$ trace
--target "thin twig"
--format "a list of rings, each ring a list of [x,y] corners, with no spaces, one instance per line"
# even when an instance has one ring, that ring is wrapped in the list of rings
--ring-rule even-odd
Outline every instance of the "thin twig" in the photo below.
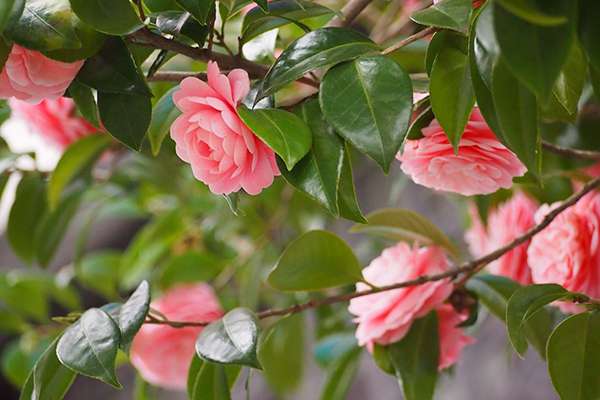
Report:
[[[381,53],[385,55],[389,54],[418,40],[436,32],[438,29],[434,27],[428,27],[410,36],[387,48]]]
[[[351,24],[366,7],[370,4],[372,0],[350,0],[340,11],[343,16],[337,16],[329,22],[328,26],[334,27],[338,27],[347,26]]]
[[[546,141],[542,141],[542,145],[544,149],[555,154],[565,157],[570,158],[575,158],[591,160],[600,160],[600,152],[595,151],[583,150],[568,148],[559,146]]]

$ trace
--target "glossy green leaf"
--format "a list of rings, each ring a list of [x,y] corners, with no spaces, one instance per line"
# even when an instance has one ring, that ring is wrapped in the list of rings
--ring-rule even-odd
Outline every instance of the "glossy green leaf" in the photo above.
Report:
[[[152,106],[150,98],[145,96],[102,92],[98,92],[98,106],[101,119],[108,132],[115,138],[132,149],[139,150],[146,136],[147,130],[150,124],[152,112]],[[127,110],[127,117],[124,118],[124,110]]]
[[[175,120],[181,113],[176,107],[173,101],[172,96],[177,87],[175,87],[164,94],[154,107],[152,112],[152,116],[147,135],[151,146],[152,152],[155,156],[159,154],[162,143],[170,131],[171,126]]]
[[[30,174],[23,177],[17,188],[14,202],[9,215],[7,230],[7,237],[14,252],[25,261],[30,262],[35,258],[35,242],[32,240],[32,236],[40,224],[41,220],[47,209],[46,190],[46,185],[41,175],[37,174]]]
[[[113,299],[118,298],[118,273],[120,261],[120,252],[106,250],[85,255],[79,262],[75,263],[75,273],[78,281],[88,288],[100,294],[109,299]]]
[[[343,141],[323,118],[318,101],[313,99],[303,103],[296,109],[296,113],[300,116],[309,127],[312,133],[312,144],[310,152],[290,171],[280,167],[282,174],[288,182],[323,206],[334,216],[341,216],[361,222],[364,218],[355,218],[361,215],[354,191],[352,174],[349,157],[345,148]],[[342,207],[342,203],[347,203],[358,211],[357,215],[348,212]],[[349,174],[347,187],[341,183]]]
[[[259,329],[255,315],[250,310],[243,308],[237,308],[230,311],[219,320],[212,323],[205,327],[200,334],[196,342],[196,353],[203,359],[212,362],[224,364],[233,364],[249,366],[260,369],[261,367],[256,353],[258,341],[258,335]]]
[[[143,23],[138,16],[129,0],[70,0],[71,6],[76,14],[85,22],[98,31],[113,35],[127,35],[143,27]]]
[[[507,329],[511,343],[516,351],[520,356],[524,356],[527,349],[527,340],[525,332],[525,323],[531,319],[539,310],[550,303],[568,296],[569,292],[560,286],[555,284],[542,284],[536,285],[526,286],[519,289],[510,297],[506,309],[506,319]]]
[[[270,30],[301,20],[318,16],[333,14],[332,10],[328,8],[311,1],[303,0],[276,0],[270,2],[268,12],[258,7],[251,9],[244,17],[242,28],[242,40],[246,42],[259,35]]]
[[[69,94],[75,103],[78,110],[84,118],[93,125],[98,128],[100,125],[97,105],[91,88],[83,84],[76,80],[73,80],[68,89]]]
[[[328,368],[327,373],[320,397],[321,400],[342,400],[346,399],[349,390],[354,381],[354,378],[358,370],[360,361],[361,349],[356,347],[341,357],[333,364]]]
[[[19,400],[62,400],[72,384],[76,376],[75,372],[64,366],[59,361],[56,353],[58,340],[55,340],[42,355],[36,363],[21,391]]]
[[[600,398],[600,379],[598,379],[598,371],[600,371],[600,329],[600,312],[586,312],[569,317],[556,327],[549,340],[547,350],[548,369],[553,385],[560,396],[561,400],[584,400]]]
[[[4,38],[0,37],[0,68],[2,68],[3,69],[12,49],[13,44],[8,42]],[[3,114],[0,114],[0,123],[4,122],[6,119]]]
[[[189,400],[231,400],[230,388],[233,386],[240,372],[240,367],[235,365],[225,365],[203,361],[194,355],[188,374],[187,389]]]
[[[341,177],[338,188],[338,201],[340,216],[356,222],[366,222],[358,203],[354,185],[354,181],[351,162],[349,154],[350,150],[347,144],[345,146],[346,155],[343,159]]]
[[[137,288],[123,305],[121,306],[117,323],[121,332],[120,346],[124,349],[128,349],[129,345],[141,327],[149,311],[150,303],[150,284],[146,281],[142,281]]]
[[[600,3],[594,0],[579,0],[579,36],[582,46],[586,53],[590,63],[595,69],[600,69],[600,44],[598,40],[600,36],[600,25],[597,23],[600,18]]]
[[[454,49],[459,50],[463,53],[468,53],[466,37],[462,34],[457,32],[446,30],[442,30],[435,33],[427,47],[426,59],[425,61],[427,74],[431,76],[431,71],[435,60],[442,49],[449,47]]]
[[[503,59],[511,72],[531,91],[542,99],[548,99],[555,82],[566,60],[573,42],[573,35],[575,15],[575,2],[566,2],[562,0],[544,0],[543,9],[554,15],[566,18],[568,22],[557,26],[541,26],[530,23],[516,16],[505,9],[499,4],[493,3],[493,19],[498,43],[500,47]]]
[[[343,28],[325,27],[306,34],[289,45],[278,58],[264,78],[258,99],[264,98],[283,86],[301,77],[310,71],[356,58],[364,54],[376,52],[378,49],[377,45],[364,36],[353,30]]]
[[[432,107],[429,105],[420,112],[414,119],[409,127],[406,138],[412,140],[423,138],[422,129],[430,125],[430,124],[435,117],[432,110]]]
[[[391,362],[401,383],[405,400],[429,400],[433,398],[438,375],[439,351],[438,319],[436,312],[430,312],[428,315],[413,322],[412,326],[404,338],[398,342],[388,346]]]
[[[241,104],[238,108],[238,113],[243,121],[250,129],[255,134],[277,154],[284,160],[288,170],[292,170],[293,166],[307,154],[311,147],[312,137],[311,131],[304,121],[294,114],[280,109],[259,109],[251,110]]]
[[[559,15],[552,15],[545,12],[539,5],[540,1],[534,0],[497,0],[505,9],[524,20],[536,25],[549,26],[565,24],[568,21],[566,17]]]
[[[0,32],[2,32],[5,26],[11,17],[16,18],[21,14],[24,8],[25,0],[4,0],[0,5]]]
[[[164,267],[160,279],[161,285],[166,288],[182,282],[188,282],[209,281],[216,277],[223,269],[225,265],[223,261],[210,253],[191,250],[182,254],[175,256],[168,261]]]
[[[211,11],[214,7],[214,0],[176,0],[177,4],[187,11],[197,20],[201,23],[206,24]]]
[[[63,194],[68,185],[76,179],[86,173],[95,162],[109,146],[111,142],[110,136],[102,134],[88,136],[81,139],[69,146],[63,154],[51,176],[48,185],[48,201],[50,209],[55,209],[58,205]]]
[[[444,248],[451,254],[456,257],[459,253],[456,247],[450,240],[437,226],[421,215],[413,211],[405,209],[382,209],[367,215],[367,223],[353,226],[350,231],[354,233],[365,233],[384,237],[396,241],[405,241],[411,243],[418,243],[422,245],[435,244]]]
[[[77,322],[68,328],[58,342],[56,352],[58,358],[63,365],[83,375],[98,379],[117,388],[121,387],[115,373],[115,363],[121,335],[118,327],[114,320],[105,312],[99,309],[93,308],[86,311]]]
[[[412,109],[412,85],[408,75],[395,61],[383,56],[365,56],[353,61],[335,66],[328,71],[322,81],[319,99],[324,116],[342,136],[360,151],[368,155],[380,165],[383,170],[387,172],[399,149],[407,131]]]
[[[459,31],[466,32],[470,13],[472,6],[472,0],[442,0],[429,7],[411,14],[411,19],[417,23],[423,25],[449,29]]]
[[[276,265],[268,277],[268,284],[277,289],[287,291],[307,291],[323,289],[355,283],[362,280],[361,267],[351,248],[340,238],[334,234],[326,231],[315,230],[304,234],[289,244],[282,254]]]

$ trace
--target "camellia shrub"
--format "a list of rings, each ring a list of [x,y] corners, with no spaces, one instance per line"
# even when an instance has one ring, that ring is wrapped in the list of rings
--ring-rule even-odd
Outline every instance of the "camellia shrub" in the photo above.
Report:
[[[16,186],[5,232],[13,251],[26,265],[0,274],[0,333],[13,338],[2,352],[2,372],[21,392],[21,400],[60,400],[79,374],[121,388],[115,367],[128,363],[137,370],[136,399],[144,399],[153,386],[187,392],[190,399],[229,399],[233,385],[248,386],[252,371],[262,375],[274,392],[284,397],[300,385],[306,352],[313,352],[326,377],[322,388],[314,388],[312,398],[345,399],[362,353],[371,355],[383,374],[396,375],[405,399],[433,399],[437,380],[457,363],[465,346],[476,346],[477,326],[489,314],[503,321],[512,347],[522,357],[530,345],[545,359],[554,389],[563,400],[600,399],[600,191],[600,1],[596,0],[377,0],[322,1],[294,0],[2,0],[0,7],[0,91],[2,120],[20,121],[62,156],[51,172],[40,168],[34,154],[17,152],[0,144],[0,192]],[[356,195],[352,169],[361,163],[382,175],[394,170],[417,184],[450,195],[471,216],[464,246],[414,210],[387,208],[363,214]],[[136,218],[147,221],[124,250],[88,250],[98,220]],[[72,262],[62,266],[54,256],[67,231],[74,231]],[[353,245],[323,228],[344,220],[350,223]]]

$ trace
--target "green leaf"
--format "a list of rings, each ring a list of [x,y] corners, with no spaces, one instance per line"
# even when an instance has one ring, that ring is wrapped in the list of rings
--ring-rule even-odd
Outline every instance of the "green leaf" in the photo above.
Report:
[[[317,100],[313,99],[303,103],[296,109],[296,113],[300,116],[309,127],[312,133],[312,144],[310,152],[296,164],[292,171],[288,171],[284,168],[279,169],[287,181],[297,189],[304,193],[327,209],[333,216],[339,216],[345,209],[341,207],[342,203],[352,205],[358,210],[357,216],[362,216],[359,209],[354,191],[352,173],[348,154],[341,139],[323,117]],[[364,218],[355,219],[355,214],[344,212],[342,216],[362,222]],[[348,185],[342,185],[342,180],[348,175]]]
[[[475,102],[473,86],[471,80],[471,73],[467,55],[458,49],[451,47],[444,47],[439,53],[432,66],[430,85],[432,110],[454,148],[457,153],[459,143]]]
[[[4,0],[0,5],[0,32],[2,32],[7,23],[11,17],[16,18],[21,14],[24,8],[25,0]]]
[[[76,323],[67,328],[57,344],[56,353],[61,363],[74,371],[86,376],[98,379],[117,388],[121,387],[115,373],[115,363],[120,340],[120,334],[119,327],[107,313],[99,309],[93,308],[86,311]]]
[[[235,365],[225,365],[202,361],[199,357],[194,356],[189,371],[187,385],[188,398],[191,400],[231,400],[230,387],[232,387],[240,372],[240,367]]]
[[[430,125],[430,124],[435,117],[432,110],[432,108],[430,105],[425,108],[415,117],[410,126],[407,133],[406,138],[412,140],[423,138],[422,129]]]
[[[560,396],[561,400],[583,400],[600,398],[600,379],[598,379],[598,371],[600,371],[600,329],[600,314],[596,312],[586,312],[569,317],[556,327],[549,340],[547,350],[548,369],[553,385]]]
[[[411,19],[417,23],[423,25],[449,29],[464,32],[466,32],[468,25],[469,17],[472,7],[472,0],[443,0],[431,6],[416,12],[411,15]]]
[[[58,340],[55,340],[43,354],[36,363],[21,391],[19,400],[62,400],[72,384],[76,376],[74,372],[60,363],[57,357],[57,344]]]
[[[86,287],[91,289],[109,299],[114,299],[118,297],[118,281],[119,277],[118,273],[120,261],[120,252],[107,250],[100,252],[86,254],[79,262],[75,263],[75,273],[78,280]]]
[[[230,311],[221,319],[210,324],[203,329],[196,342],[196,352],[203,359],[212,362],[224,364],[233,364],[249,366],[255,368],[261,369],[260,363],[257,358],[256,350],[258,342],[258,333],[259,329],[255,315],[250,310],[243,308],[237,308]]]
[[[428,315],[413,322],[412,326],[404,338],[398,342],[388,346],[389,355],[397,376],[402,386],[405,400],[428,400],[433,398],[438,375],[439,351],[438,319],[435,312],[430,312]]]
[[[145,96],[102,92],[98,92],[98,104],[101,120],[108,131],[113,137],[134,150],[139,150],[146,135],[147,130],[150,124],[152,112],[152,106],[150,98]],[[123,115],[123,110],[127,110],[128,114],[125,119]]]
[[[129,0],[70,0],[71,6],[80,19],[98,31],[112,35],[127,35],[145,26],[138,16]]]
[[[543,9],[540,8],[539,4],[541,2],[534,0],[497,0],[505,9],[524,20],[536,25],[549,26],[565,24],[568,21],[566,17],[559,15],[552,15],[545,13]]]
[[[238,108],[238,115],[248,127],[255,134],[277,154],[284,160],[288,170],[292,170],[293,166],[306,155],[310,149],[312,140],[311,131],[304,121],[297,116],[289,112],[279,109],[259,109],[251,110],[241,104]]]
[[[597,39],[600,37],[600,28],[598,21],[600,18],[600,3],[594,0],[579,0],[579,36],[581,44],[585,51],[589,61],[592,66],[597,69],[600,69],[600,44]]]
[[[366,154],[376,161],[386,173],[395,157],[406,134],[412,110],[412,85],[408,74],[395,61],[383,56],[368,56],[333,67],[326,73],[321,84],[319,99],[324,116],[342,136],[361,152]]]
[[[516,352],[523,357],[527,349],[527,339],[525,333],[525,323],[530,320],[533,316],[545,306],[554,301],[564,298],[570,293],[560,286],[555,284],[541,284],[537,285],[526,286],[516,290],[509,300],[506,309],[506,321],[509,338]]]
[[[357,371],[358,371],[362,349],[357,347],[356,347],[345,354],[341,357],[333,364],[328,368],[324,384],[320,396],[320,400],[343,400],[347,398],[347,394],[352,384]]]
[[[166,288],[182,282],[188,282],[209,281],[217,276],[223,270],[224,264],[221,259],[205,252],[200,252],[196,250],[191,250],[182,254],[175,256],[168,261],[164,267],[161,275],[160,282],[162,287]]]
[[[568,23],[556,26],[541,26],[530,23],[516,16],[505,9],[499,4],[493,3],[493,19],[498,43],[500,47],[503,59],[510,70],[520,81],[524,85],[541,99],[547,99],[567,57],[572,44],[575,15],[575,2],[566,2],[562,0],[546,0],[537,4],[543,4],[542,8],[550,14],[566,18]]]
[[[37,321],[47,321],[49,311],[48,298],[48,291],[46,287],[37,280],[31,277],[24,277],[5,274],[0,276],[0,301],[7,306],[8,310],[14,314],[18,314],[25,317],[33,318]]]
[[[467,281],[466,288],[470,291],[476,294],[481,303],[495,316],[503,321],[506,319],[506,306],[509,299],[515,291],[522,287],[516,282],[503,276],[488,274],[484,274],[475,276]]]
[[[175,120],[181,113],[175,106],[173,102],[172,96],[177,87],[174,87],[163,95],[153,108],[151,121],[149,126],[147,135],[151,146],[152,152],[154,156],[158,155],[163,141],[170,131],[171,126]]]
[[[32,235],[40,225],[43,216],[47,210],[46,189],[46,185],[41,175],[35,173],[24,176],[18,185],[15,196],[15,200],[11,209],[9,216],[7,228],[7,237],[12,248],[17,255],[25,261],[30,262],[35,258],[35,243],[32,239]]]
[[[332,10],[328,8],[311,1],[303,0],[276,0],[270,2],[268,12],[258,7],[252,8],[244,17],[242,28],[242,41],[246,42],[255,37],[263,33],[276,28],[305,19],[319,16],[333,14]]]
[[[103,134],[97,134],[85,137],[70,145],[63,154],[50,178],[48,185],[48,204],[51,209],[55,209],[58,205],[68,185],[79,177],[86,173],[95,162],[109,146],[111,142],[110,136]]]
[[[211,11],[214,9],[214,0],[176,0],[177,4],[179,4],[183,9],[187,11],[197,20],[202,24],[206,24]]]
[[[280,320],[271,327],[269,331],[265,333],[258,347],[258,358],[263,369],[263,372],[269,385],[277,394],[282,395],[291,392],[296,389],[302,380],[303,368],[305,352],[304,351],[304,321],[301,314],[297,314],[286,317]]]
[[[365,233],[384,237],[396,241],[403,241],[425,245],[435,244],[444,248],[456,258],[459,254],[458,250],[450,240],[437,226],[421,215],[413,211],[405,209],[382,209],[367,215],[367,223],[353,226],[350,231],[353,233]]]
[[[71,82],[71,83],[68,89],[69,94],[75,103],[79,111],[83,117],[85,119],[93,125],[98,128],[100,127],[97,105],[91,88],[75,80]]]
[[[356,58],[362,55],[379,51],[377,45],[364,36],[353,30],[343,28],[325,27],[306,34],[289,45],[277,59],[265,77],[259,94],[256,98],[259,100],[271,94],[286,84],[298,79],[308,72],[320,68],[325,67]]]
[[[0,37],[0,69],[3,69],[12,49],[13,44],[8,42],[4,38]],[[2,123],[8,118],[4,115],[4,111],[3,109],[1,114],[0,112],[0,123]],[[9,109],[8,112],[10,113],[9,107],[5,105],[2,105],[2,109],[3,108]]]
[[[304,234],[289,244],[282,254],[274,268],[268,276],[268,281],[271,286],[277,289],[287,291],[311,291],[352,284],[362,280],[361,267],[351,248],[340,238],[334,234],[326,231],[316,230]]]
[[[126,302],[121,306],[118,319],[118,325],[121,333],[120,346],[124,349],[128,349],[130,344],[134,337],[141,327],[149,311],[150,303],[150,284],[146,281],[142,281]]]
[[[435,60],[440,52],[442,50],[448,47],[461,51],[463,53],[467,53],[468,49],[466,38],[463,34],[447,30],[443,30],[435,33],[427,47],[426,60],[425,59],[426,67],[426,71],[428,75],[431,75],[431,71]]]

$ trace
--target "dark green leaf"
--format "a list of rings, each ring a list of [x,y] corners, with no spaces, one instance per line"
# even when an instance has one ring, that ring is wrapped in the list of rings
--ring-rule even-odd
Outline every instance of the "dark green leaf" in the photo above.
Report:
[[[216,277],[222,271],[224,264],[221,259],[210,254],[211,253],[200,252],[196,250],[191,250],[179,255],[175,256],[165,264],[161,277],[160,282],[163,287],[169,287],[175,284],[183,282],[189,282],[208,281]]]
[[[343,28],[326,27],[306,34],[291,44],[278,58],[264,78],[258,99],[264,98],[283,86],[301,77],[309,71],[347,61],[368,53],[372,53],[378,50],[378,46],[364,36],[355,31]]]
[[[463,53],[468,53],[466,37],[463,34],[447,30],[443,30],[435,33],[427,47],[426,62],[426,71],[429,76],[430,74],[435,60],[441,50],[448,47],[459,50]]]
[[[139,150],[144,139],[151,120],[152,110],[152,106],[150,98],[145,96],[114,93],[98,92],[98,104],[101,120],[108,131],[111,135],[124,144],[135,150]],[[127,113],[126,118],[124,114],[125,110]]]
[[[214,0],[175,0],[181,7],[187,11],[197,20],[201,23],[206,24],[211,11],[214,9]]]
[[[119,313],[118,324],[121,334],[120,346],[124,349],[128,349],[129,345],[141,327],[149,311],[150,303],[150,287],[147,281],[142,281],[138,287],[129,298],[121,307]]]
[[[69,94],[75,103],[79,111],[84,118],[93,125],[98,128],[100,127],[97,105],[91,88],[83,84],[76,80],[73,80],[68,89]]]
[[[334,234],[326,231],[315,230],[304,234],[289,244],[268,277],[269,284],[278,290],[296,291],[318,290],[355,283],[362,280],[361,267],[351,248],[340,238]]]
[[[115,374],[115,362],[120,340],[120,334],[119,327],[107,313],[99,309],[93,308],[86,311],[77,322],[69,327],[58,341],[56,353],[61,363],[67,367],[83,375],[98,379],[117,388],[121,387]]]
[[[535,0],[497,0],[504,8],[520,18],[536,25],[549,26],[565,24],[568,21],[566,17],[559,15],[551,15],[546,13],[539,5],[542,2]]]
[[[307,154],[310,149],[312,140],[312,135],[308,126],[297,116],[289,112],[279,109],[259,109],[251,110],[241,104],[238,108],[238,113],[243,121],[250,129],[255,134],[277,154],[284,160],[288,170],[292,170],[293,166]]]
[[[256,352],[258,341],[258,327],[256,317],[250,310],[243,308],[237,308],[230,311],[221,319],[210,324],[203,329],[196,342],[196,352],[203,359],[212,362],[224,364],[233,364],[249,366],[255,368],[261,369]]]
[[[347,398],[347,394],[353,382],[353,378],[358,370],[359,366],[361,352],[361,348],[357,347],[345,354],[329,367],[327,373],[323,388],[319,398],[322,400],[343,400]]]
[[[224,365],[203,361],[194,355],[188,374],[187,389],[189,400],[231,400],[230,387],[232,387],[240,372],[240,367],[235,365]]]
[[[25,0],[4,0],[0,5],[0,32],[2,32],[5,26],[11,17],[17,19],[22,12],[24,8]]]
[[[408,400],[428,400],[433,398],[438,375],[439,351],[438,319],[435,312],[431,312],[426,316],[415,321],[409,331],[403,339],[396,343],[388,346],[390,359],[403,388],[404,398]]]
[[[432,106],[428,106],[422,110],[412,122],[409,128],[407,133],[406,138],[412,140],[423,138],[422,129],[430,125],[430,124],[435,117],[432,110]]]
[[[560,286],[555,284],[541,284],[537,285],[526,286],[516,290],[509,300],[506,309],[506,321],[509,338],[515,350],[520,356],[524,356],[527,349],[527,340],[525,330],[525,323],[529,320],[546,305],[554,301],[564,298],[570,293]]]
[[[598,371],[600,371],[600,330],[600,312],[586,312],[569,317],[557,326],[549,340],[547,350],[548,370],[554,386],[560,396],[561,400],[584,400],[600,398],[600,379],[598,379]]]
[[[472,0],[442,0],[429,7],[418,11],[412,14],[411,19],[417,23],[423,25],[449,29],[464,32],[467,30],[469,18],[472,6]]]
[[[174,121],[181,113],[175,106],[173,102],[172,96],[177,87],[175,87],[164,94],[154,107],[152,112],[152,116],[147,135],[150,143],[153,155],[158,155],[163,141],[170,131],[170,127]]]
[[[143,27],[144,25],[133,8],[130,0],[70,0],[71,6],[76,14],[85,22],[98,31],[113,35],[127,35]]]
[[[387,172],[399,149],[407,131],[412,109],[412,85],[408,74],[394,61],[383,56],[369,56],[335,66],[328,71],[322,81],[319,99],[324,116],[342,136],[360,151],[370,156]]]
[[[7,42],[4,38],[0,37],[0,69],[3,69],[12,49],[12,43]],[[1,114],[0,115],[0,123],[4,122],[5,120],[3,113]]]
[[[579,0],[579,37],[582,45],[586,53],[590,63],[595,69],[600,69],[600,44],[598,40],[600,36],[600,25],[597,23],[600,18],[600,3],[594,0]]]

